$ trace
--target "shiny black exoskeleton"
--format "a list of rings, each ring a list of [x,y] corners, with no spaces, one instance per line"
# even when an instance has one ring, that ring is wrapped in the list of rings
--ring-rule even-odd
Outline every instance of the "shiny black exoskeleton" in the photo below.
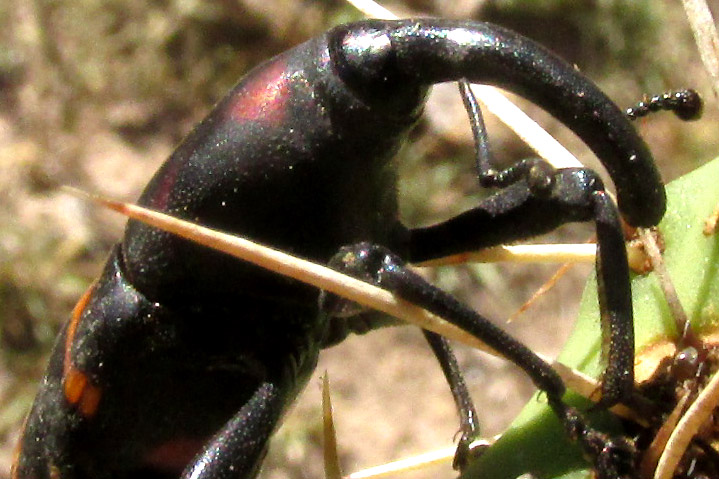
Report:
[[[335,257],[342,246],[364,242],[349,255],[373,257],[380,277],[367,278],[435,311],[479,336],[527,371],[564,423],[594,461],[601,478],[632,477],[631,447],[590,430],[578,412],[562,404],[563,383],[546,363],[472,311],[405,272],[402,261],[420,261],[533,236],[574,220],[597,222],[601,293],[609,362],[602,389],[604,406],[621,400],[631,391],[633,352],[632,310],[624,245],[617,211],[596,175],[585,169],[552,170],[541,162],[524,162],[502,173],[480,160],[482,183],[500,187],[496,195],[448,222],[420,229],[407,229],[397,217],[396,170],[390,161],[419,117],[429,88],[436,83],[462,79],[499,86],[519,94],[547,110],[578,134],[606,166],[616,187],[619,209],[628,223],[638,226],[656,225],[665,211],[665,191],[648,149],[625,116],[604,94],[573,68],[532,41],[491,24],[435,20],[367,21],[340,26],[267,62],[250,72],[184,140],[151,180],[138,202],[143,205],[225,231],[236,233],[314,261],[347,268],[346,256]],[[361,310],[346,318],[319,304],[316,290],[130,220],[122,241],[114,248],[102,275],[80,302],[59,337],[44,382],[27,421],[13,475],[15,479],[138,478],[252,478],[257,473],[269,439],[288,406],[307,381],[321,348],[341,341],[347,334],[378,326],[385,321]],[[463,445],[475,433],[473,411],[446,343],[428,334],[463,413]],[[476,126],[478,111],[465,91],[464,96]]]

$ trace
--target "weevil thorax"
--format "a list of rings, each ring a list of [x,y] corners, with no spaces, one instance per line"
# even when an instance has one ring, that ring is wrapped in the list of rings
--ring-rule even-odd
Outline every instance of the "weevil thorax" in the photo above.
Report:
[[[369,102],[340,78],[325,35],[280,55],[254,69],[233,88],[198,126],[188,135],[150,181],[139,201],[142,205],[221,230],[247,237],[299,256],[324,263],[344,245],[366,240],[393,246],[402,230],[397,220],[396,177],[392,159],[416,119],[425,95],[413,92],[401,114],[391,114]],[[290,304],[304,315],[316,314],[318,291],[131,220],[122,243],[122,255],[128,280],[152,301],[208,317],[235,317],[243,297],[275,298],[287,308]],[[285,319],[282,328],[293,334]]]

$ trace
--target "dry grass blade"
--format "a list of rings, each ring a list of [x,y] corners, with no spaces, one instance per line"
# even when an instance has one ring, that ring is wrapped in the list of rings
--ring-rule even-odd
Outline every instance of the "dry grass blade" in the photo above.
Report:
[[[594,263],[596,255],[596,245],[592,243],[569,243],[567,244],[541,244],[507,245],[498,246],[478,251],[463,253],[418,263],[417,266],[437,266],[463,264],[471,262],[488,263],[505,261],[515,263],[566,263],[570,264],[579,263]],[[646,259],[646,255],[640,247],[635,245],[627,245],[627,251],[630,267],[639,270]]]
[[[678,297],[676,289],[666,268],[658,246],[649,229],[641,228],[638,231],[640,238],[644,245],[648,256],[659,280],[663,293],[677,326],[677,330],[684,333],[682,337],[686,338],[691,335],[691,327],[685,311]]]
[[[719,404],[719,375],[715,374],[707,385],[681,419],[672,433],[663,452],[654,475],[654,479],[671,479],[683,455],[693,438],[699,430],[709,419]]]
[[[456,446],[451,446],[446,448],[436,450],[384,464],[361,470],[347,475],[345,479],[366,479],[382,477],[394,474],[402,473],[424,468],[432,465],[439,464],[450,463],[455,454],[456,450]]]
[[[686,404],[690,396],[686,393],[680,399],[675,407],[657,432],[641,461],[640,466],[641,477],[651,477],[656,468],[659,461],[666,448],[666,446],[682,415],[686,407]]]
[[[714,90],[715,97],[719,98],[719,36],[710,10],[705,0],[683,0],[683,4],[704,66],[711,79],[711,84]]]
[[[527,245],[498,246],[479,251],[459,254],[420,263],[417,266],[434,266],[460,264],[471,262],[479,262],[484,263],[506,261],[516,263],[590,263],[594,261],[596,254],[596,245],[592,244],[531,244]]]
[[[325,473],[325,479],[342,479],[342,473],[339,458],[337,444],[337,438],[334,424],[328,373],[326,370],[322,378],[322,399],[323,421],[323,437],[324,441],[323,446]]]
[[[447,463],[451,462],[456,452],[456,446],[451,446],[446,448],[440,449],[373,467],[361,470],[348,475],[345,479],[366,479],[382,477],[394,474],[406,472],[427,467],[433,465]],[[478,447],[485,447],[491,445],[497,438],[490,440],[480,440],[472,444]]]
[[[392,20],[398,18],[394,13],[371,0],[347,0],[347,2],[366,15],[371,18]]]
[[[574,263],[565,263],[557,269],[557,270],[545,283],[540,286],[524,304],[507,319],[508,323],[515,321],[518,318],[543,296],[553,288],[557,283],[572,267]]]

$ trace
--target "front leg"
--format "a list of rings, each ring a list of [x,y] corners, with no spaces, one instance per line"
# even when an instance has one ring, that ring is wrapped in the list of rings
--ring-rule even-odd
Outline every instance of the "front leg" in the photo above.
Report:
[[[470,463],[470,444],[479,437],[479,427],[475,408],[454,354],[447,340],[434,332],[422,330],[426,339],[439,363],[450,389],[460,418],[460,429],[461,435],[453,462],[453,469],[461,471]],[[330,324],[332,328],[325,346],[337,343],[351,332],[360,334],[383,326],[397,324],[395,320],[389,320],[383,315],[370,311],[358,304],[322,291],[320,298],[320,307],[331,319]],[[371,252],[363,247],[364,243],[355,247],[343,247],[329,262],[330,267],[346,274],[376,285],[376,273],[367,261],[371,256]]]
[[[539,389],[545,393],[548,403],[564,426],[569,436],[578,442],[597,467],[598,479],[627,479],[633,477],[635,454],[635,449],[630,443],[620,438],[613,439],[590,427],[580,412],[564,403],[563,398],[566,389],[562,380],[551,366],[525,346],[485,318],[461,303],[451,295],[428,283],[420,276],[407,268],[402,260],[384,247],[368,243],[360,243],[342,249],[332,262],[332,266],[342,265],[341,270],[346,273],[372,283],[392,292],[400,298],[422,307],[470,333],[522,369]]]
[[[408,248],[410,261],[416,262],[513,242],[549,232],[566,223],[594,221],[597,234],[597,254],[596,259],[603,339],[603,358],[608,363],[603,378],[600,405],[608,407],[630,398],[634,384],[634,337],[630,279],[622,228],[617,208],[606,193],[602,181],[593,170],[581,168],[566,168],[557,170],[542,159],[523,160],[504,170],[495,170],[480,109],[467,83],[461,80],[459,86],[470,120],[475,141],[477,168],[480,185],[484,187],[502,188],[478,206],[443,223],[428,227],[411,230]]]
[[[181,479],[250,479],[256,477],[267,450],[269,440],[278,424],[286,405],[286,395],[275,385],[266,381],[258,387],[250,399],[205,446],[184,472]]]
[[[581,221],[595,222],[597,237],[597,268],[605,360],[608,365],[603,378],[601,405],[609,406],[629,398],[633,387],[633,358],[634,338],[630,280],[623,234],[618,213],[595,172],[585,169],[560,169],[553,173],[551,191],[537,195],[525,180],[520,180],[481,202],[478,206],[443,223],[428,227],[410,230],[409,257],[412,262],[420,262],[454,254],[513,242],[546,233],[566,223]]]

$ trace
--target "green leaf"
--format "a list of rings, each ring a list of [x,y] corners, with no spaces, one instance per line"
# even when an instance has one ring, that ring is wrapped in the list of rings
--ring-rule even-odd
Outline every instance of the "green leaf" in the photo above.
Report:
[[[668,185],[668,210],[659,228],[666,245],[664,259],[682,304],[695,331],[704,338],[716,335],[718,329],[719,299],[719,283],[716,279],[719,268],[719,233],[709,236],[703,235],[705,221],[719,204],[719,158]],[[539,393],[526,407],[498,442],[494,445],[463,474],[463,478],[513,479],[529,471],[542,479],[585,479],[589,477],[591,466],[582,457],[577,447],[567,439],[560,424]],[[674,341],[677,337],[676,327],[655,275],[635,276],[632,281],[637,354],[647,351],[654,345]],[[575,329],[559,358],[560,362],[598,378],[603,370],[600,361],[601,337],[595,279],[591,277],[586,285]],[[593,424],[601,429],[616,433],[621,432],[620,423],[607,412],[592,416]],[[577,401],[586,410],[587,403],[572,397],[571,402]]]

